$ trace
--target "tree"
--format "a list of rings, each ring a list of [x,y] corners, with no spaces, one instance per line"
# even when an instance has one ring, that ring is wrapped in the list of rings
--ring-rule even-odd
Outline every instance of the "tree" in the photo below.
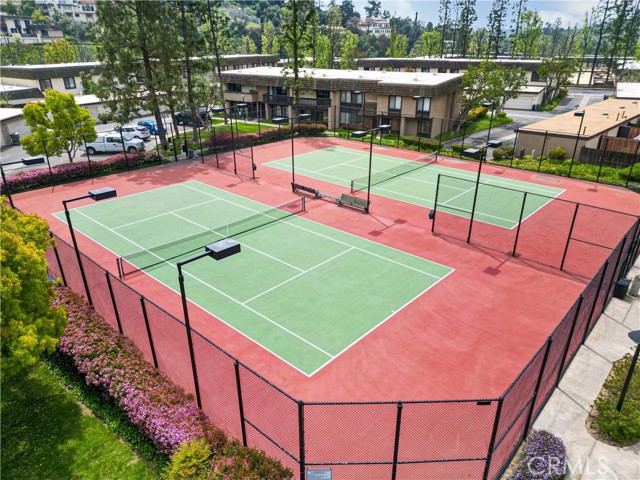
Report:
[[[262,40],[262,54],[278,54],[280,49],[279,42],[279,37],[273,24],[271,20],[267,20],[263,25]]]
[[[541,65],[537,70],[540,76],[546,78],[546,83],[545,90],[543,94],[543,103],[551,102],[557,95],[561,87],[567,84],[572,75],[575,73],[577,66],[575,59],[566,58],[564,59],[544,59]]]
[[[451,0],[440,0],[439,15],[440,25],[440,30],[441,46],[440,50],[442,56],[445,51],[445,42],[447,38],[450,25],[450,20]]]
[[[608,16],[610,0],[604,0],[605,4],[602,8],[602,0],[601,1],[597,10],[598,12],[603,11],[602,18],[598,32],[598,37],[593,58],[590,76],[589,83],[591,85],[594,79],[595,68],[602,41],[604,34],[604,28],[606,24]]]
[[[393,58],[400,58],[405,57],[407,52],[408,46],[408,41],[406,36],[402,34],[398,34],[396,29],[393,24],[391,27],[390,41],[391,43],[386,53],[387,56]]]
[[[477,20],[477,16],[475,8],[476,4],[476,0],[459,0],[460,4],[460,11],[458,27],[459,35],[459,48],[458,50],[463,57],[467,56],[468,51],[474,24]]]
[[[543,22],[536,10],[528,10],[522,14],[518,30],[512,40],[511,49],[511,57],[528,58],[535,58],[539,56],[541,51],[541,43],[543,32]]]
[[[472,66],[463,74],[461,83],[464,93],[462,100],[461,118],[466,118],[466,114],[473,108],[478,107],[485,99],[489,87],[491,83],[491,76],[493,69],[497,66],[494,62],[486,60],[480,63],[476,66]]]
[[[587,54],[592,49],[595,31],[595,27],[596,11],[593,7],[590,12],[585,12],[585,16],[580,30],[579,39],[579,45],[578,47],[581,53],[578,76],[576,84],[580,86],[580,80],[582,72],[582,65],[584,64],[584,60]]]
[[[65,39],[58,40],[53,40],[52,42],[43,45],[45,63],[49,64],[70,63],[74,63],[76,60],[74,49],[72,45]]]
[[[618,78],[618,81],[622,81],[628,57],[631,51],[632,44],[637,40],[640,16],[640,0],[636,0],[635,4],[633,8],[633,13],[629,21],[629,25],[623,33],[624,50],[623,57],[623,63],[621,68],[621,72]]]
[[[31,17],[31,16],[36,9],[36,5],[35,0],[21,0],[20,6],[19,9],[19,15],[21,15]]]
[[[14,3],[10,0],[7,0],[7,1],[4,5],[2,10],[8,15],[17,15],[18,13],[18,9]]]
[[[605,82],[608,82],[614,60],[614,58],[620,55],[619,47],[622,39],[622,32],[629,27],[629,19],[632,12],[631,10],[633,6],[631,0],[614,0],[613,11],[613,18],[609,25],[609,32],[611,40],[611,48],[609,54],[609,61],[607,67],[607,72]]]
[[[441,55],[441,42],[440,33],[436,31],[425,31],[415,44],[410,54],[411,57],[426,56],[431,57]]]
[[[286,5],[283,12],[284,16],[283,26],[284,28],[283,37],[291,50],[291,58],[282,73],[286,76],[290,71],[293,75],[293,79],[287,78],[286,83],[291,86],[293,93],[293,98],[294,104],[299,104],[299,94],[302,87],[302,81],[300,78],[300,71],[304,62],[304,49],[309,46],[305,43],[308,39],[307,32],[317,13],[313,0],[290,0]]]
[[[504,28],[507,11],[507,0],[494,0],[490,12],[488,19],[488,29],[491,34],[489,38],[488,51],[489,56],[492,52],[494,57],[496,59],[502,48],[502,42],[504,34]]]
[[[63,151],[67,153],[70,163],[85,139],[89,143],[96,139],[95,122],[88,111],[77,104],[73,94],[66,94],[53,90],[46,90],[44,102],[27,103],[22,110],[26,125],[31,128],[31,135],[24,136],[21,140],[22,145],[29,155],[39,155],[45,153],[49,155],[60,155]],[[46,151],[43,144],[46,143]]]
[[[49,21],[49,17],[45,15],[40,7],[39,7],[35,9],[31,15],[31,22],[34,24],[40,24],[45,23]]]
[[[342,14],[339,8],[334,6],[330,8],[327,14],[327,23],[326,28],[330,47],[330,54],[331,60],[328,68],[332,68],[333,63],[333,59],[339,56],[341,37],[342,39],[341,31],[342,31],[341,27],[343,20]]]
[[[381,1],[372,0],[368,0],[367,4],[364,8],[367,15],[367,17],[379,17],[381,13]]]
[[[214,81],[217,86],[217,90],[220,101],[224,103],[224,87],[221,80],[222,69],[221,60],[221,39],[224,35],[227,27],[229,18],[221,9],[221,2],[218,0],[206,0],[207,12],[207,17],[209,29],[209,48],[213,50],[214,55],[213,64]],[[279,53],[279,43],[276,36],[270,44],[274,54]],[[227,122],[226,109],[223,114],[225,125]],[[275,28],[270,20],[268,20],[272,28],[275,36]],[[269,31],[267,35],[272,35]]]
[[[490,74],[486,90],[483,96],[485,101],[493,105],[497,112],[502,111],[506,102],[511,99],[518,97],[520,95],[520,91],[527,83],[525,71],[519,68],[507,68],[500,65],[494,65]]]
[[[488,47],[489,43],[489,33],[486,28],[482,27],[474,30],[470,38],[469,53],[472,58],[484,58],[488,57],[489,53]]]
[[[342,53],[340,63],[342,69],[356,69],[356,60],[358,56],[358,36],[348,31],[343,31],[342,49]]]
[[[317,49],[316,68],[324,68],[326,69],[333,68],[333,58],[331,54],[331,47],[329,38],[325,35],[319,35],[317,39]]]
[[[41,354],[53,352],[66,326],[66,316],[63,306],[53,307],[52,302],[54,296],[51,283],[48,279],[45,252],[52,244],[47,223],[35,214],[24,214],[5,205],[4,196],[0,201],[0,217],[2,225],[0,232],[0,266],[2,313],[1,320],[1,354],[3,371],[9,374],[15,374],[21,372],[37,363]]]
[[[523,15],[528,11],[526,6],[527,0],[516,0],[513,7],[512,16],[512,34],[511,57],[513,58],[515,53],[514,50],[514,44],[513,40],[519,36],[522,26],[524,19]]]
[[[360,18],[360,13],[356,11],[355,7],[352,0],[344,0],[339,7],[342,17],[342,27],[346,27],[348,21],[355,17],[356,18]]]

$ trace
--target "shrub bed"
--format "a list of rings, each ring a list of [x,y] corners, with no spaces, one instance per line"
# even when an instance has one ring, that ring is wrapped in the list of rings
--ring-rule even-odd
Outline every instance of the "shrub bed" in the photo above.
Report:
[[[159,164],[164,162],[163,157],[155,152],[142,152],[126,153],[126,159],[123,153],[113,155],[102,161],[86,161],[52,166],[50,171],[48,167],[29,170],[12,175],[7,177],[7,186],[12,193],[85,179]]]
[[[276,461],[259,452],[228,441],[225,433],[210,422],[204,413],[196,406],[191,397],[169,380],[145,360],[133,342],[112,329],[80,296],[63,287],[57,286],[55,305],[64,305],[68,318],[68,324],[58,346],[59,352],[84,376],[85,382],[109,397],[137,429],[151,440],[158,453],[185,459],[176,454],[196,442],[206,444],[209,454],[205,458],[212,476],[202,478],[267,478],[259,476],[261,471],[273,472],[269,478],[276,480],[291,478],[291,472]],[[216,469],[242,472],[246,470],[248,475],[238,476],[214,477]],[[186,455],[202,463],[204,457]]]
[[[530,435],[517,461],[514,472],[508,478],[508,480],[536,480],[542,478],[546,480],[560,480],[564,478],[567,466],[567,459],[566,448],[562,440],[549,432],[541,430],[533,430]]]
[[[277,129],[270,128],[261,131],[260,134],[256,133],[247,133],[236,135],[229,132],[222,132],[210,135],[206,142],[208,147],[220,151],[230,149],[236,144],[241,148],[262,143],[267,143],[289,138],[291,134],[291,126],[287,125]],[[293,126],[294,133],[300,136],[311,136],[324,134],[327,128],[324,124],[316,124],[302,123]]]

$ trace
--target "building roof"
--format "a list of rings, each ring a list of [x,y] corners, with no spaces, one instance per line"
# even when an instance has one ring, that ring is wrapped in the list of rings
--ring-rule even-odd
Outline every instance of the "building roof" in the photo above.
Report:
[[[22,116],[22,109],[20,108],[0,108],[0,121],[4,122],[11,119]]]
[[[348,70],[326,69],[311,69],[307,68],[301,70],[300,77],[308,79],[308,84],[304,87],[323,90],[359,90],[390,95],[413,95],[430,96],[447,94],[460,89],[461,74],[416,73],[400,72]],[[285,86],[286,80],[281,67],[258,67],[253,68],[223,72],[222,76],[224,82],[233,82],[255,86]],[[287,77],[291,78],[292,74],[288,72]]]
[[[519,129],[520,133],[543,132],[547,131],[556,135],[565,135],[575,137],[582,122],[582,128],[580,132],[580,138],[591,138],[602,134],[618,126],[623,125],[633,119],[640,116],[640,102],[629,99],[618,99],[610,98],[610,99],[589,105],[581,109],[554,116]],[[574,112],[584,110],[584,117],[575,116]]]
[[[622,82],[618,82],[616,88],[616,98],[623,99],[640,99],[640,83]]]
[[[42,93],[40,89],[34,87],[30,87],[0,84],[0,91],[6,99],[12,101],[26,99],[40,98],[44,98],[44,94]]]
[[[82,63],[45,64],[33,65],[2,66],[2,74],[3,78],[15,78],[39,80],[43,79],[79,76],[82,72],[88,72],[94,69],[99,69],[101,65],[99,62],[86,62]]]
[[[445,58],[421,57],[398,58],[360,58],[356,60],[357,67],[396,68],[451,68],[466,69],[470,66],[476,66],[485,60],[481,59]],[[542,62],[541,60],[496,59],[495,62],[500,65],[507,67],[519,67],[526,71],[534,71],[539,68]]]

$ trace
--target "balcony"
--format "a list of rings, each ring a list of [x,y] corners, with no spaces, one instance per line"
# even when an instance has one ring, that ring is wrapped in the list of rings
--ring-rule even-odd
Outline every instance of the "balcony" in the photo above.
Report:
[[[291,104],[291,99],[287,95],[283,95],[263,94],[263,102],[268,104],[275,105],[287,105],[287,106]]]
[[[224,96],[225,100],[235,102],[240,102],[253,103],[259,101],[259,96],[257,92],[239,92],[225,91]]]
[[[430,111],[417,111],[415,114],[414,118],[419,119],[429,119],[430,117]]]
[[[294,104],[293,98],[290,98],[290,103],[298,107],[309,109],[320,110],[328,110],[331,104],[331,100],[324,98],[300,98],[298,104]]]

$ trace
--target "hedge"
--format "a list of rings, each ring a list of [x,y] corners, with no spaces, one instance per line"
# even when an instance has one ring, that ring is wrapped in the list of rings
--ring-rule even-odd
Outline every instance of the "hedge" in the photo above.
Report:
[[[214,135],[210,135],[206,141],[207,147],[212,149],[225,150],[233,148],[235,144],[242,148],[261,143],[266,143],[288,138],[291,136],[291,126],[287,125],[277,129],[267,129],[259,133],[247,133],[236,135],[229,132],[221,132]],[[326,132],[327,127],[322,124],[301,123],[293,126],[294,133],[300,136],[306,136],[321,135]]]
[[[27,190],[89,178],[160,164],[166,160],[156,152],[142,152],[126,153],[126,159],[123,153],[113,155],[102,161],[84,161],[52,166],[50,171],[48,167],[24,171],[7,177],[7,185],[10,192],[15,193]]]

